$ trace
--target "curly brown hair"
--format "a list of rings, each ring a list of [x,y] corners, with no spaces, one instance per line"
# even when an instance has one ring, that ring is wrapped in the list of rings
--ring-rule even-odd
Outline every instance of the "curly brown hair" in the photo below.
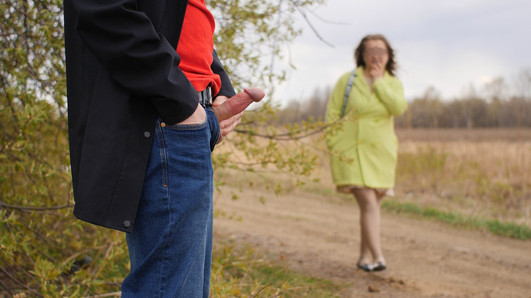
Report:
[[[387,39],[381,34],[372,34],[366,36],[362,39],[357,47],[354,52],[354,58],[356,63],[358,67],[360,66],[365,67],[366,65],[363,59],[363,55],[366,47],[365,43],[370,40],[380,40],[384,42],[386,46],[388,53],[389,59],[387,63],[385,68],[389,73],[390,75],[395,76],[395,72],[397,67],[395,59],[395,54],[393,49]]]

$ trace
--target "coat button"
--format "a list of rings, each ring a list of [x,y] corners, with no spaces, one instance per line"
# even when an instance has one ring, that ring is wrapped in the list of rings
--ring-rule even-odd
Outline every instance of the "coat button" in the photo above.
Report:
[[[144,133],[144,137],[147,138],[149,138],[151,135],[149,131],[145,131]]]
[[[123,223],[123,225],[125,228],[129,228],[131,226],[131,222],[129,220],[125,220]]]

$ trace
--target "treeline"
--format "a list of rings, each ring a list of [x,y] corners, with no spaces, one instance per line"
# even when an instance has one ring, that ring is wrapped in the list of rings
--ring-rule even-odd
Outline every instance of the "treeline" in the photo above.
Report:
[[[476,128],[499,127],[531,127],[531,69],[526,69],[521,71],[510,89],[503,78],[498,78],[485,85],[479,93],[471,86],[463,97],[450,100],[442,100],[438,91],[432,87],[427,88],[424,94],[409,101],[408,110],[403,114],[395,119],[396,127],[403,128]],[[290,101],[287,106],[278,112],[278,123],[293,123],[324,118],[327,103],[331,92],[331,88],[315,89],[311,97],[303,101]]]

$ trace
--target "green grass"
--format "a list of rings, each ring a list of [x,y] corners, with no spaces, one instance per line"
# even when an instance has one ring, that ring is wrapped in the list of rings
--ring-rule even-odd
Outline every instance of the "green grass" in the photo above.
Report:
[[[402,203],[395,200],[387,200],[382,202],[382,208],[385,210],[397,213],[410,214],[426,218],[434,219],[446,223],[472,229],[485,230],[497,235],[522,240],[527,240],[531,239],[531,230],[529,227],[508,222],[501,222],[497,220],[489,220],[472,217],[468,217],[458,213],[442,211],[431,207],[424,207],[424,208],[412,203]]]
[[[255,251],[249,248],[234,253],[232,246],[214,250],[212,290],[212,297],[319,297],[339,297],[337,293],[341,290],[342,286],[335,284],[328,280],[307,276],[303,274],[288,270],[280,261],[276,262],[261,258]]]
[[[306,276],[292,271],[288,271],[284,268],[279,266],[274,266],[263,264],[254,268],[250,275],[254,280],[259,280],[271,287],[282,290],[282,297],[337,297],[337,293],[339,290],[339,286],[335,285],[330,281]]]

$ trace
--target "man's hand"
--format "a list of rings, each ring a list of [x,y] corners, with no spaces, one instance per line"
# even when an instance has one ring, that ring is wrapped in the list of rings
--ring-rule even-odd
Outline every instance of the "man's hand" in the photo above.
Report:
[[[259,102],[266,94],[259,88],[252,88],[248,88],[232,97],[228,98],[225,96],[218,96],[213,103],[212,108],[220,124],[221,133],[218,143],[229,133],[234,130],[236,126],[240,123],[243,112],[252,102]]]
[[[186,119],[179,123],[177,124],[199,124],[203,123],[206,119],[206,112],[202,106],[198,103],[197,107],[193,114]]]

